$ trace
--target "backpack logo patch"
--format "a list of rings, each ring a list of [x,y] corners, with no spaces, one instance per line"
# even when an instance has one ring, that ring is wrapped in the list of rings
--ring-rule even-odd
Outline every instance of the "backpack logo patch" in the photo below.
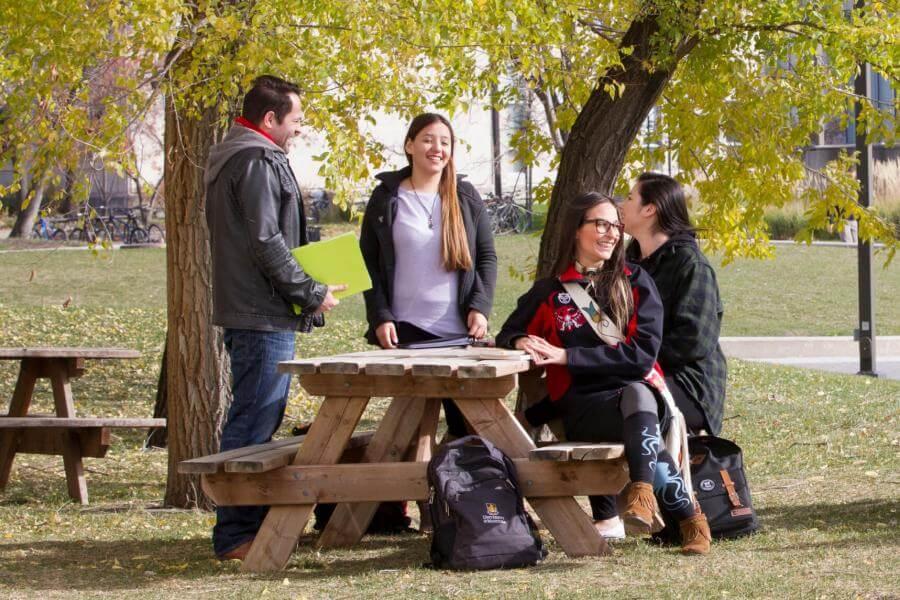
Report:
[[[700,489],[703,491],[712,491],[715,487],[715,482],[710,479],[703,479],[699,484]]]
[[[506,523],[506,519],[500,514],[496,504],[494,503],[484,503],[485,511],[482,517],[482,521],[489,524]]]

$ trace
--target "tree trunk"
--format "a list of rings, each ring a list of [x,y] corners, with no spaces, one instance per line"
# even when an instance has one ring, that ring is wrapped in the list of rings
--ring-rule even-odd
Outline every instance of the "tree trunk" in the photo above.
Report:
[[[167,221],[167,291],[168,325],[166,345],[166,388],[168,415],[168,477],[164,502],[168,506],[210,508],[211,504],[201,491],[197,477],[178,474],[177,466],[180,461],[217,452],[222,425],[230,401],[229,366],[224,349],[221,330],[212,325],[211,265],[205,211],[205,190],[202,177],[209,150],[218,137],[215,109],[208,109],[198,117],[188,117],[173,104],[178,100],[170,97],[166,100],[165,125],[165,197]]]
[[[160,371],[153,415],[153,418],[168,418],[167,397],[167,378],[166,374],[167,350],[167,342],[164,346],[164,351],[161,363]],[[153,448],[165,448],[167,445],[167,427],[152,428],[148,433],[145,443],[146,447]]]
[[[653,15],[632,23],[622,40],[620,47],[632,47],[631,55],[621,54],[623,66],[612,69],[603,75],[576,119],[562,152],[556,181],[552,192],[538,260],[537,278],[549,276],[562,244],[572,243],[571,235],[559,231],[563,212],[569,200],[586,191],[610,192],[623,165],[627,154],[644,121],[668,83],[678,63],[696,43],[696,39],[690,38],[678,45],[670,64],[665,68],[658,67],[651,71],[646,67],[653,55],[652,42],[659,28]],[[603,87],[607,85],[621,86],[622,92],[614,97]]]
[[[48,181],[46,177],[41,178],[35,188],[31,191],[32,174],[28,172],[31,168],[31,162],[25,162],[22,183],[19,195],[19,210],[14,224],[9,235],[10,238],[32,238],[33,227],[39,213]],[[25,204],[30,193],[32,198]]]
[[[73,199],[76,174],[75,170],[71,168],[67,168],[65,172],[65,185],[63,195],[59,206],[58,213],[69,216],[73,211]]]

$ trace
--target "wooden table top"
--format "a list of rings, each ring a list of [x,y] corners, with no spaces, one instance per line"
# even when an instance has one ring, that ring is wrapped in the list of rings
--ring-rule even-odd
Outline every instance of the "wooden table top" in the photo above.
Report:
[[[0,347],[0,360],[17,360],[27,358],[74,358],[97,359],[129,359],[138,358],[142,355],[138,351],[124,348],[112,347],[105,348],[99,347]]]
[[[299,375],[328,374],[399,376],[410,374],[417,377],[494,378],[524,372],[533,368],[529,356],[524,351],[472,346],[436,349],[376,350],[280,362],[279,370]]]
[[[0,428],[46,428],[50,427],[58,428],[101,427],[126,428],[166,427],[166,418],[133,418],[69,417],[11,417],[0,414]]]

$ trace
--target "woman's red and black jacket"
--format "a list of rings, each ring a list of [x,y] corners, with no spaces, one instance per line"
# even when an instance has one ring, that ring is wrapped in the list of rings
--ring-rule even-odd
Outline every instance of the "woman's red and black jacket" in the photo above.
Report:
[[[635,306],[622,341],[615,346],[608,345],[599,338],[563,286],[563,282],[575,281],[584,286],[588,282],[572,266],[561,275],[536,281],[530,290],[520,297],[516,308],[505,322],[496,338],[497,346],[513,348],[517,339],[529,334],[543,337],[552,344],[567,349],[567,364],[547,366],[547,386],[551,401],[557,401],[570,391],[581,395],[618,389],[630,383],[643,380],[645,375],[655,364],[662,337],[663,311],[660,299],[652,278],[638,266],[628,263],[624,269],[630,281]]]

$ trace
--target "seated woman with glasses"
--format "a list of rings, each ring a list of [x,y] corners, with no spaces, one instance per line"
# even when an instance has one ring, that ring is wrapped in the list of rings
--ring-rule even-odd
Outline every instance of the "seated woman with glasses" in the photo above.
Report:
[[[638,267],[625,264],[621,220],[612,198],[591,191],[576,198],[566,208],[553,276],[536,281],[530,290],[522,296],[496,338],[497,345],[527,351],[536,365],[546,367],[549,399],[530,407],[522,417],[535,427],[561,415],[567,439],[590,442],[623,442],[631,481],[625,491],[626,506],[621,518],[637,529],[648,531],[658,505],[680,524],[684,554],[707,554],[711,540],[706,517],[696,510],[675,461],[665,447],[660,428],[668,424],[669,414],[656,386],[664,386],[655,363],[661,340],[664,314],[653,280]]]

